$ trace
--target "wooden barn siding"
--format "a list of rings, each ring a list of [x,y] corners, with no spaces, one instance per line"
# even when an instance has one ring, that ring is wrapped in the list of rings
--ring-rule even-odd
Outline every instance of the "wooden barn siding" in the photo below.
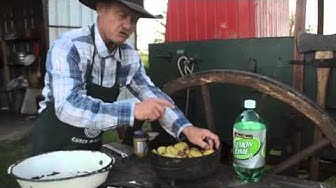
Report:
[[[167,17],[166,34],[165,38],[166,42],[177,41],[209,40],[214,39],[241,38],[262,37],[284,36],[288,35],[288,11],[288,0],[203,0],[168,0],[168,6]]]

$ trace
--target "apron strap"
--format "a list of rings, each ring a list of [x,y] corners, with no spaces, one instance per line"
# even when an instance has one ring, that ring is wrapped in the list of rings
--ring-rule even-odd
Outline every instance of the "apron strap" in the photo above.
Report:
[[[95,60],[94,62],[94,58],[96,54],[95,36],[94,27],[94,23],[90,28],[90,33],[94,48],[93,51],[92,59],[92,63],[90,66],[90,63],[87,67],[87,70],[85,75],[85,79],[87,82],[91,82],[92,84],[92,78],[93,80],[91,73],[92,75],[92,71]]]
[[[92,74],[93,66],[95,62],[96,48],[97,50],[95,43],[95,36],[94,23],[90,28],[90,33],[92,40],[94,48],[93,51],[92,60],[92,64],[90,65],[88,65],[87,70],[85,76],[85,80],[86,78],[87,82],[93,83],[92,80],[93,79]],[[118,84],[119,76],[120,75],[118,75],[121,64],[121,62],[119,61],[117,61],[116,74],[115,80],[115,84],[114,85]],[[119,55],[120,59],[122,58],[122,54],[120,48],[119,49]],[[103,74],[102,72],[101,77],[102,83],[100,84],[103,84]]]

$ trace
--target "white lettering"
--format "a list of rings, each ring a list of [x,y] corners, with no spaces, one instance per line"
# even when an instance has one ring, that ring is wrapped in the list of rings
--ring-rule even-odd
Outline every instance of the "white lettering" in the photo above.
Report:
[[[90,139],[90,140],[80,138],[72,137],[71,140],[72,142],[82,144],[90,144],[99,142],[101,139],[101,138],[94,139]]]
[[[252,141],[248,141],[247,143],[247,141],[243,142],[237,142],[239,141],[235,142],[235,147],[244,148],[248,148],[252,147],[253,143]]]
[[[246,149],[236,148],[234,152],[235,152],[235,155],[247,155],[248,153],[248,149]]]
[[[79,138],[73,137],[71,139],[72,142],[82,144],[86,144],[90,141],[88,140]]]

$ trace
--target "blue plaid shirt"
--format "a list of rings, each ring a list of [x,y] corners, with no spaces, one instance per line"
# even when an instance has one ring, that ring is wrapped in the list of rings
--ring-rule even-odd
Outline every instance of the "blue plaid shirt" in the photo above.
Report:
[[[70,31],[62,35],[62,37],[55,41],[49,50],[47,55],[46,66],[45,85],[42,92],[45,100],[40,103],[40,113],[44,110],[48,101],[53,101],[55,106],[56,116],[63,122],[76,127],[106,130],[125,125],[133,126],[134,120],[134,103],[127,102],[122,100],[111,103],[106,103],[99,99],[88,96],[85,88],[86,84],[85,74],[88,67],[92,65],[93,61],[92,59],[94,47],[89,26],[81,28]],[[146,74],[137,51],[127,44],[120,45],[116,50],[110,52],[103,41],[98,31],[97,27],[95,27],[95,36],[96,54],[94,58],[95,62],[92,71],[92,82],[107,87],[111,87],[115,84],[116,68],[117,61],[121,62],[120,70],[118,81],[121,89],[128,88],[137,99],[142,100],[152,98],[163,98],[173,102],[169,96],[168,96],[155,86]],[[166,108],[164,117],[159,120],[163,128],[174,137],[178,137],[183,128],[192,125],[177,107],[173,109]]]

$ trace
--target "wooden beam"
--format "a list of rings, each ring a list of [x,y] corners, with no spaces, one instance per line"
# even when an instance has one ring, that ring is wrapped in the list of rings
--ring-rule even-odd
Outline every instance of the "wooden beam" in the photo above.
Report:
[[[298,52],[297,42],[298,38],[298,33],[305,30],[305,26],[306,8],[306,0],[297,0],[296,3],[295,23],[293,24],[295,25],[294,32],[294,60],[301,61],[303,61],[303,55]],[[305,66],[301,65],[294,64],[293,71],[293,87],[297,90],[301,92],[303,91],[304,75],[304,67]]]
[[[317,34],[319,34],[323,35],[324,31],[323,29],[324,27],[324,0],[318,0],[318,23]]]
[[[317,152],[321,149],[329,145],[330,145],[330,141],[328,139],[324,138],[323,138],[316,143],[295,154],[283,162],[279,164],[273,169],[272,169],[270,173],[273,174],[277,174],[282,172],[287,169],[291,166],[298,163],[300,161],[306,157],[312,155]]]
[[[1,38],[0,40],[1,55],[2,59],[0,61],[4,62],[3,63],[3,68],[2,73],[4,81],[4,86],[6,86],[10,79],[10,77],[8,65],[7,56],[8,56],[7,51],[8,51],[7,49],[7,45],[5,43]],[[0,36],[3,36],[2,30],[3,31],[2,25],[0,25]]]
[[[305,30],[306,4],[306,0],[297,0],[296,3],[296,8],[294,26],[294,61],[303,61],[304,59],[304,55],[299,53],[298,50],[297,44],[298,38],[298,33]],[[304,65],[293,64],[293,86],[297,91],[302,92],[303,92],[304,86]],[[294,152],[299,152],[301,149],[301,142],[302,132],[301,130],[303,122],[301,116],[297,114],[296,119],[294,126],[296,127],[296,128],[292,130],[296,130],[292,139],[292,143]],[[293,174],[296,174],[300,167],[298,163],[293,169]]]

